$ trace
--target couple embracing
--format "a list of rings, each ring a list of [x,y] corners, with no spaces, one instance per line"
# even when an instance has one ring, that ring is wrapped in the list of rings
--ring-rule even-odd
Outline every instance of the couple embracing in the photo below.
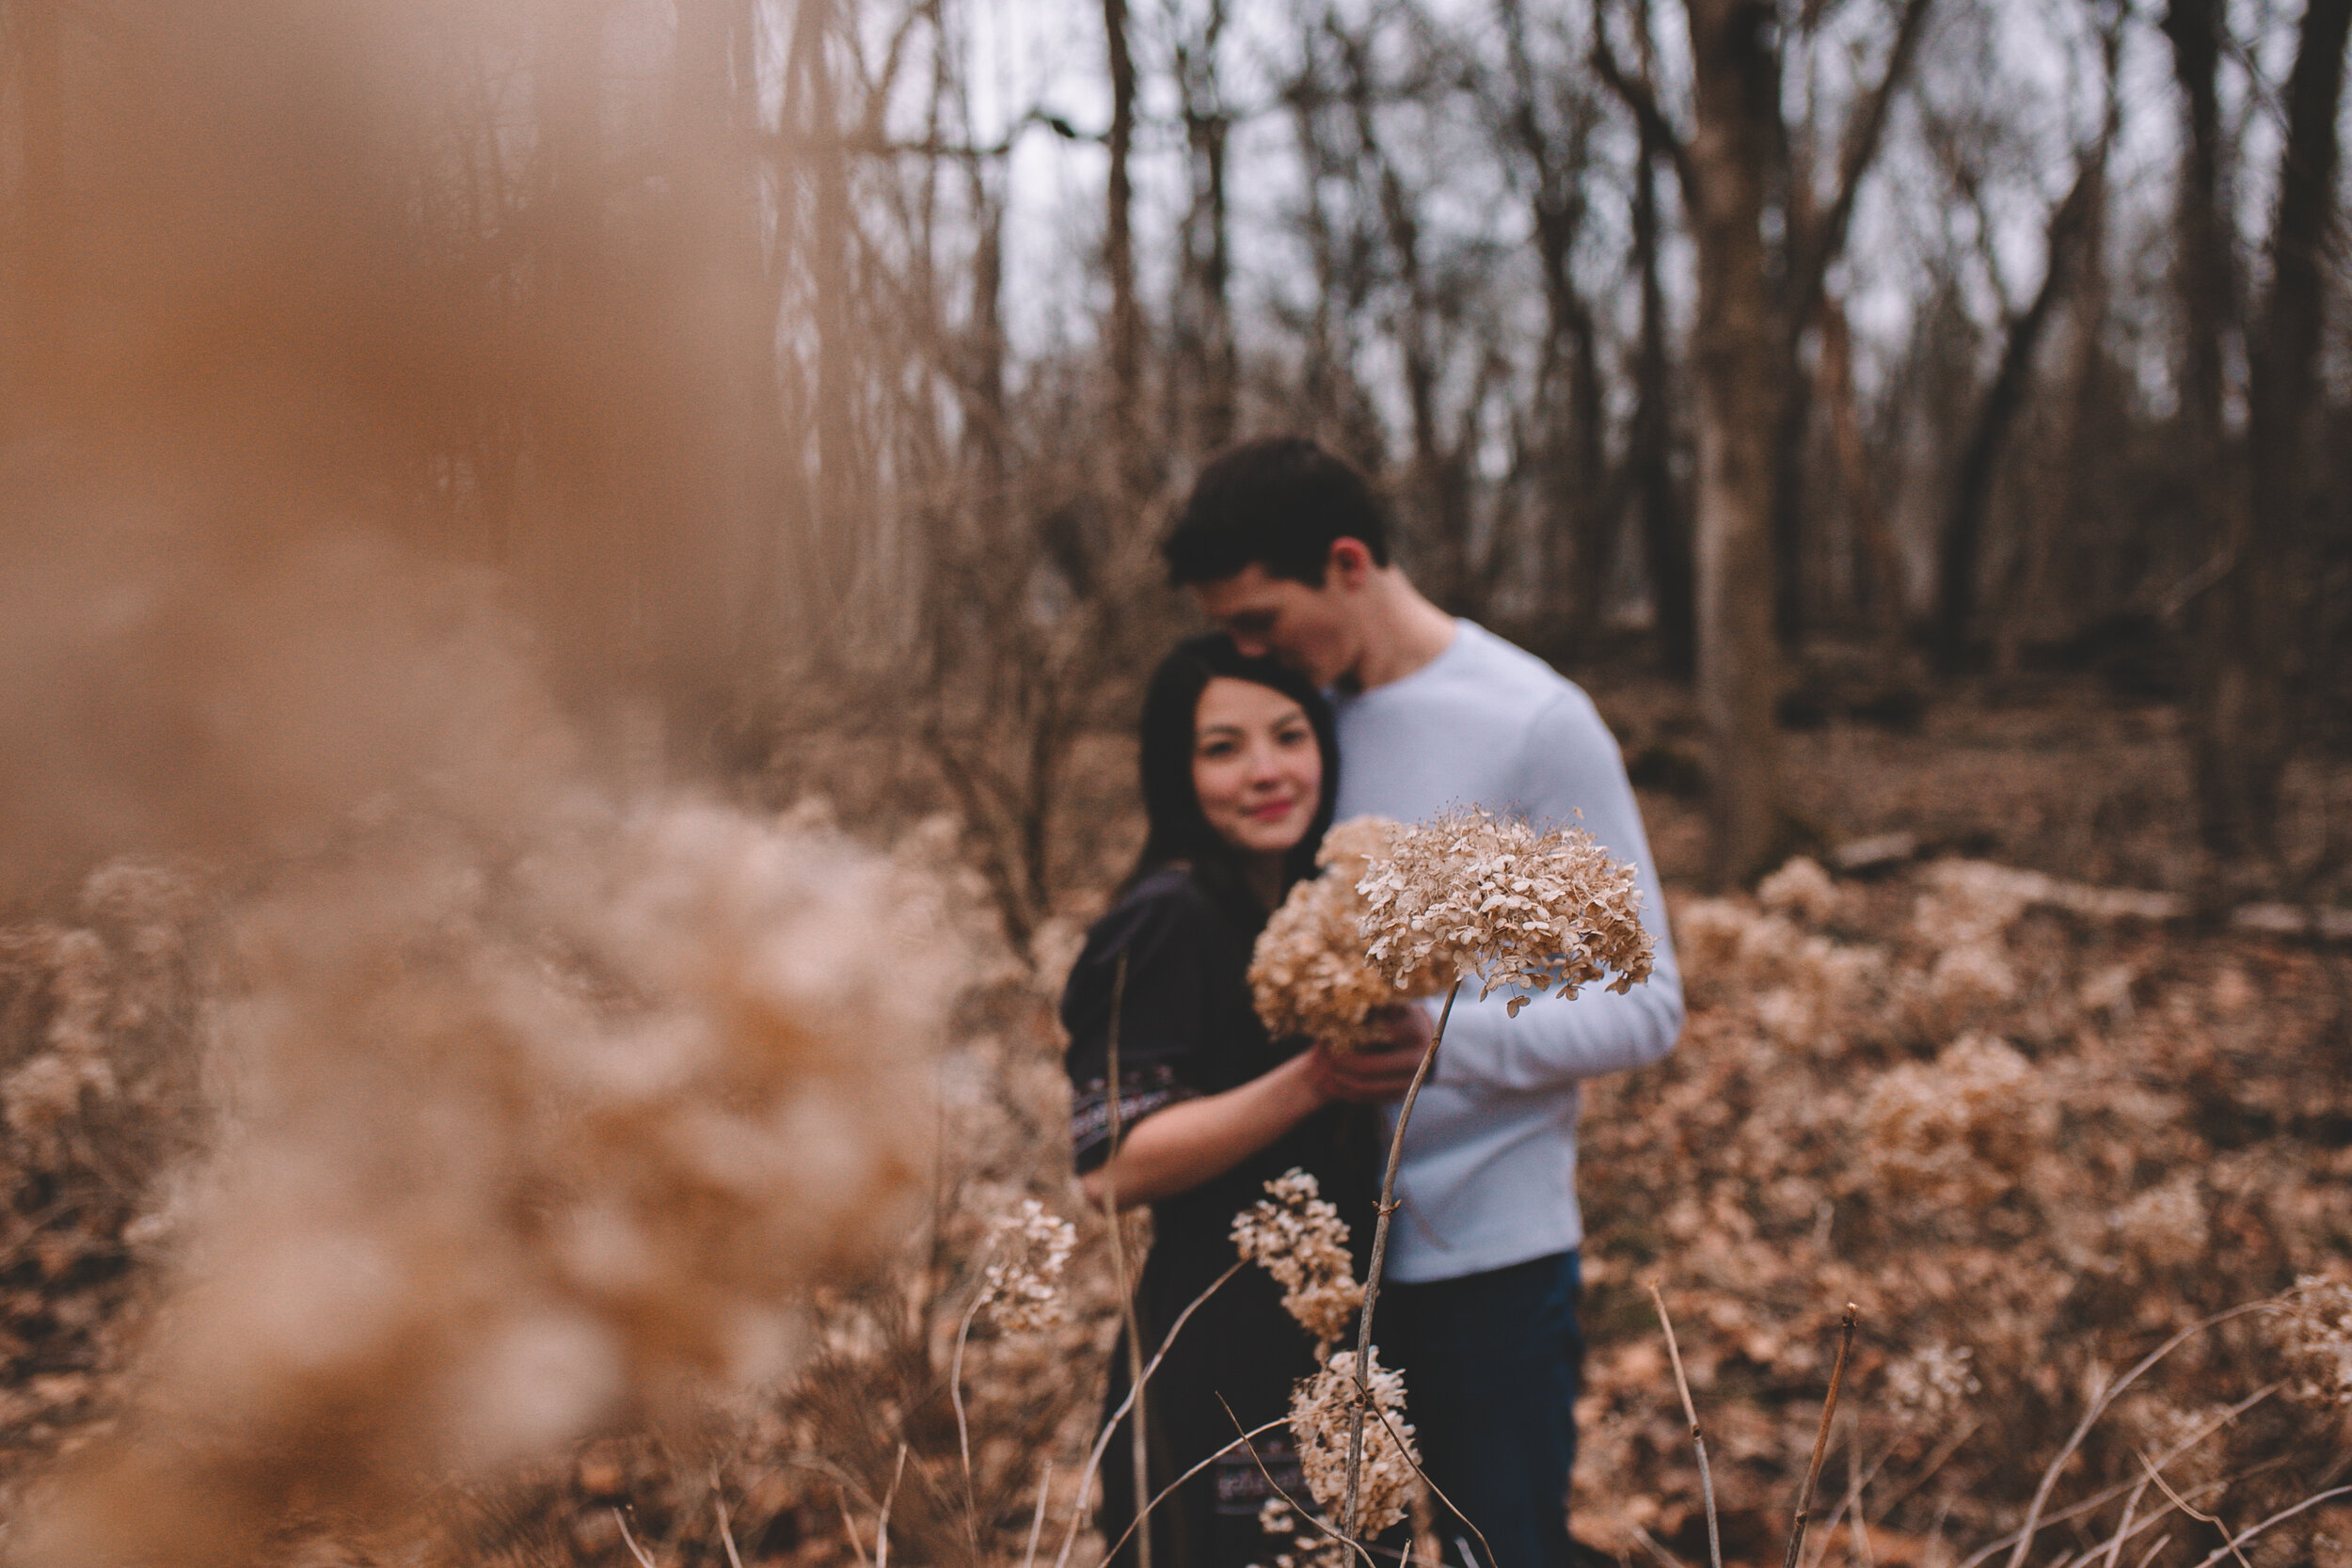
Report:
[[[1530,654],[1431,605],[1390,560],[1387,521],[1361,475],[1309,440],[1279,436],[1233,449],[1205,469],[1162,549],[1172,576],[1223,630],[1179,645],[1149,683],[1140,732],[1148,841],[1119,901],[1093,927],[1064,994],[1077,1171],[1089,1199],[1152,1206],[1154,1243],[1136,1294],[1137,1332],[1149,1354],[1179,1313],[1233,1262],[1232,1220],[1288,1169],[1307,1170],[1349,1224],[1361,1269],[1394,1108],[1433,1033],[1430,1009],[1399,1006],[1375,1047],[1338,1054],[1309,1039],[1269,1039],[1245,980],[1254,939],[1335,821],[1370,814],[1410,822],[1472,803],[1548,828],[1576,820],[1614,857],[1634,864],[1657,943],[1652,983],[1621,995],[1598,989],[1507,1018],[1508,993],[1459,999],[1406,1134],[1375,1338],[1383,1366],[1401,1368],[1425,1471],[1475,1530],[1438,1509],[1435,1532],[1452,1557],[1482,1536],[1500,1568],[1568,1568],[1567,1493],[1581,1356],[1575,1132],[1581,1080],[1658,1060],[1681,1032],[1681,994],[1656,872],[1616,745],[1586,695]],[[1259,1526],[1272,1485],[1312,1510],[1281,1426],[1293,1382],[1313,1370],[1312,1349],[1267,1275],[1244,1269],[1200,1307],[1146,1387],[1145,1424],[1152,1490],[1208,1462],[1151,1515],[1154,1568],[1245,1568],[1288,1551]],[[1137,1508],[1129,1465],[1110,1464],[1103,1476],[1105,1537],[1118,1538]],[[1125,1352],[1113,1355],[1113,1404],[1124,1394]]]

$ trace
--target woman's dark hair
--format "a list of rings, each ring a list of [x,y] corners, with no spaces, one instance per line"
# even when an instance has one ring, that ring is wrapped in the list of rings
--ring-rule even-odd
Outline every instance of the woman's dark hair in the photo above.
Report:
[[[1322,759],[1322,782],[1317,809],[1304,836],[1284,857],[1283,886],[1314,874],[1316,853],[1334,815],[1338,776],[1335,721],[1329,705],[1309,680],[1268,657],[1246,657],[1224,633],[1187,639],[1164,658],[1147,685],[1140,727],[1140,777],[1148,821],[1147,840],[1126,884],[1130,887],[1170,863],[1186,862],[1202,888],[1253,929],[1265,916],[1248,890],[1238,851],[1208,823],[1200,804],[1192,775],[1200,699],[1211,680],[1222,676],[1264,686],[1299,704],[1313,731]]]

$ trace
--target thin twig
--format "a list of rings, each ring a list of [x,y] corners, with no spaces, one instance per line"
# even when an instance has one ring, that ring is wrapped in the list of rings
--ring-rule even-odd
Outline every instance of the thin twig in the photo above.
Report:
[[[612,1512],[619,1527],[624,1544],[635,1560],[644,1568],[657,1568],[657,1564],[638,1544],[628,1528],[626,1517],[621,1509],[614,1507]]]
[[[1432,1040],[1425,1050],[1401,1104],[1387,1160],[1375,1219],[1374,1238],[1359,1318],[1355,1374],[1357,1386],[1355,1409],[1352,1415],[1342,1523],[1345,1535],[1352,1540],[1358,1536],[1358,1510],[1365,1418],[1372,1402],[1369,1377],[1374,1317],[1382,1279],[1391,1221],[1396,1206],[1394,1192],[1404,1139],[1418,1095],[1438,1053],[1461,982],[1458,975],[1446,997]]]
[[[1242,1434],[1235,1442],[1246,1449],[1271,1491],[1292,1502],[1294,1513],[1326,1536],[1353,1551],[1368,1568],[1375,1568],[1371,1553],[1360,1542],[1335,1530],[1320,1517],[1303,1508],[1276,1483],[1258,1454],[1251,1438],[1281,1421],[1284,1418]],[[1220,1392],[1218,1397],[1235,1429],[1240,1432],[1240,1422]],[[1233,1445],[1229,1445],[1218,1453],[1229,1451]]]
[[[743,1568],[743,1563],[732,1535],[731,1521],[723,1498],[717,1488],[717,1479],[714,1473],[713,1499],[721,1530],[722,1541],[730,1568]]]
[[[1684,1563],[1660,1543],[1641,1525],[1635,1524],[1630,1527],[1637,1541],[1652,1553],[1665,1568],[1687,1568]]]
[[[1287,1418],[1277,1418],[1243,1433],[1240,1436],[1211,1453],[1180,1475],[1141,1508],[1121,1535],[1107,1547],[1103,1560],[1106,1564],[1142,1525],[1151,1513],[1185,1482],[1237,1447],[1248,1448],[1254,1458],[1255,1451],[1249,1440],[1285,1423]]]
[[[2208,1317],[2179,1331],[2094,1397],[2061,1449],[2045,1469],[2018,1532],[2006,1568],[2022,1568],[2060,1471],[2085,1439],[2091,1426],[2123,1390],[2186,1339],[2228,1321],[2254,1311],[2270,1309],[2272,1304],[2266,1301],[2243,1305]]]
[[[977,1313],[991,1298],[984,1287],[964,1313],[960,1325],[951,1358],[950,1388],[951,1403],[956,1421],[965,1496],[965,1521],[967,1537],[977,1559],[977,1506],[966,1413],[962,1398],[961,1378],[964,1353],[969,1332]]]
[[[2146,1470],[2147,1476],[2181,1512],[2221,1531],[2228,1550],[2236,1560],[2240,1568],[2251,1568],[2233,1542],[2230,1540],[2229,1527],[2216,1515],[2201,1512],[2179,1495],[2162,1476],[2158,1465],[2152,1462],[2144,1452],[2136,1448],[2135,1452]]]
[[[1848,1526],[1858,1568],[1876,1568],[1863,1502],[1863,1477],[1860,1458],[1858,1423],[1850,1418],[1848,1444],[1848,1495],[1846,1511],[1849,1516]]]
[[[2234,1555],[2242,1544],[2273,1527],[2323,1502],[2352,1492],[2352,1484],[2321,1492],[2250,1527],[2229,1540],[2222,1548],[2216,1549],[2198,1564],[2196,1568],[2213,1568],[2224,1555]]]
[[[2281,1387],[2283,1382],[2275,1382],[2213,1417],[2202,1426],[2178,1441],[2158,1462],[2167,1465]],[[2067,1522],[2095,1510],[2116,1497],[2135,1489],[2135,1482],[2121,1482],[2103,1489],[2063,1510],[2048,1514],[2041,1523],[2052,1525]],[[1994,1555],[2015,1543],[2020,1531],[1994,1539],[1963,1560],[1957,1568],[1976,1568]],[[2144,1481],[2136,1484],[2144,1491]]]
[[[1795,1513],[1790,1537],[1784,1559],[1784,1568],[1797,1568],[1817,1482],[1826,1453],[1827,1443],[1837,1402],[1843,1374],[1854,1335],[1858,1314],[1855,1305],[1848,1302],[1842,1322],[1840,1346],[1831,1375],[1820,1426]]]
[[[1108,1223],[1116,1288],[1120,1305],[1133,1408],[1130,1429],[1134,1496],[1141,1499],[1149,1492],[1149,1458],[1146,1406],[1142,1399],[1143,1371],[1139,1323],[1125,1259],[1123,1220],[1117,1202],[1116,1167],[1120,1147],[1120,1036],[1130,952],[1124,947],[1118,954],[1112,984],[1106,1044],[1106,1107],[1108,1146],[1103,1169],[1105,1212]],[[1149,1533],[1137,1544],[1137,1568],[1152,1568]]]
[[[1063,1544],[1057,1558],[1055,1568],[1066,1568],[1089,1500],[1093,1479],[1118,1424],[1135,1403],[1139,1389],[1153,1376],[1188,1319],[1218,1290],[1245,1266],[1246,1260],[1237,1260],[1198,1295],[1175,1320],[1152,1360],[1144,1368],[1142,1378],[1131,1387],[1126,1398],[1106,1418],[1085,1466]]]
[[[1032,1526],[1023,1561],[1023,1568],[1034,1568],[1036,1554],[1046,1513],[1053,1461],[1049,1458],[1043,1462]]]
[[[1462,1510],[1458,1508],[1425,1472],[1386,1413],[1375,1408],[1375,1412],[1398,1446],[1399,1452],[1434,1497],[1467,1528],[1477,1538],[1479,1545],[1486,1551],[1486,1561],[1491,1564],[1498,1560],[1483,1533]],[[1469,1560],[1473,1564],[1479,1560],[1470,1557]],[[1465,1544],[1456,1536],[1456,1544]]]
[[[836,1502],[845,1527],[845,1530],[851,1544],[858,1561],[862,1568],[868,1562],[868,1558],[848,1505],[846,1490],[836,1488]]]
[[[886,1568],[889,1546],[889,1521],[896,1496],[904,1472],[909,1445],[903,1440],[899,1443],[892,1481],[884,1496],[878,1517],[875,1568]]]
[[[1717,1508],[1706,1444],[1687,1380],[1677,1337],[1658,1286],[1653,1282],[1647,1286],[1668,1344],[1673,1373],[1694,1446],[1702,1488],[1711,1568],[1723,1568]]]

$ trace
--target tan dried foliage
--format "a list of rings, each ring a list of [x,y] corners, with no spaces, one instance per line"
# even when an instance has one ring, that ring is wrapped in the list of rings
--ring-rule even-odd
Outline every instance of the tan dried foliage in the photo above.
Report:
[[[2352,1112],[2352,1083],[2332,1068],[2352,957],[2317,947],[2245,937],[2182,939],[2153,895],[2087,887],[1985,863],[1944,862],[1874,880],[1821,881],[1802,865],[1771,878],[1756,898],[1688,898],[1673,913],[1691,1015],[1684,1043],[1657,1068],[1587,1085],[1581,1130],[1588,1323],[1645,1322],[1654,1277],[1674,1315],[1710,1450],[1729,1556],[1776,1556],[1807,1454],[1843,1300],[1858,1302],[1864,1325],[1845,1395],[1879,1563],[1947,1561],[2010,1528],[2093,1391],[2179,1328],[2332,1267],[2352,1248],[2352,1164],[2327,1140]],[[2352,1335],[2340,1282],[2189,1339],[2092,1429],[2049,1506],[2142,1478],[2139,1452],[2195,1438],[2165,1472],[2175,1487],[2230,1484],[2197,1496],[2238,1528],[2317,1491],[2344,1439],[2337,1392]],[[1633,1554],[1645,1531],[1686,1561],[1707,1551],[1690,1444],[1661,1347],[1645,1333],[1597,1334],[1587,1368],[1576,1513],[1580,1535]],[[2280,1379],[2309,1405],[2273,1396],[2225,1418],[2217,1415]],[[2195,1562],[2213,1543],[2177,1539],[2156,1560]],[[2279,1562],[2308,1544],[2307,1521],[2281,1531]],[[2113,1528],[2121,1493],[2072,1529]],[[2135,1539],[2135,1561],[2169,1526]]]

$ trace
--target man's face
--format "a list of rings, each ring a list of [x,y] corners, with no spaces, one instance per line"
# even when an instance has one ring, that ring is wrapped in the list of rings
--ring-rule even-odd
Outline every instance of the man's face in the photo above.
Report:
[[[1270,654],[1323,688],[1340,683],[1353,674],[1362,657],[1361,635],[1357,624],[1358,594],[1351,591],[1352,574],[1328,569],[1322,588],[1268,574],[1263,566],[1254,562],[1232,577],[1192,586],[1196,600],[1204,615],[1225,629],[1244,655],[1257,657]]]

